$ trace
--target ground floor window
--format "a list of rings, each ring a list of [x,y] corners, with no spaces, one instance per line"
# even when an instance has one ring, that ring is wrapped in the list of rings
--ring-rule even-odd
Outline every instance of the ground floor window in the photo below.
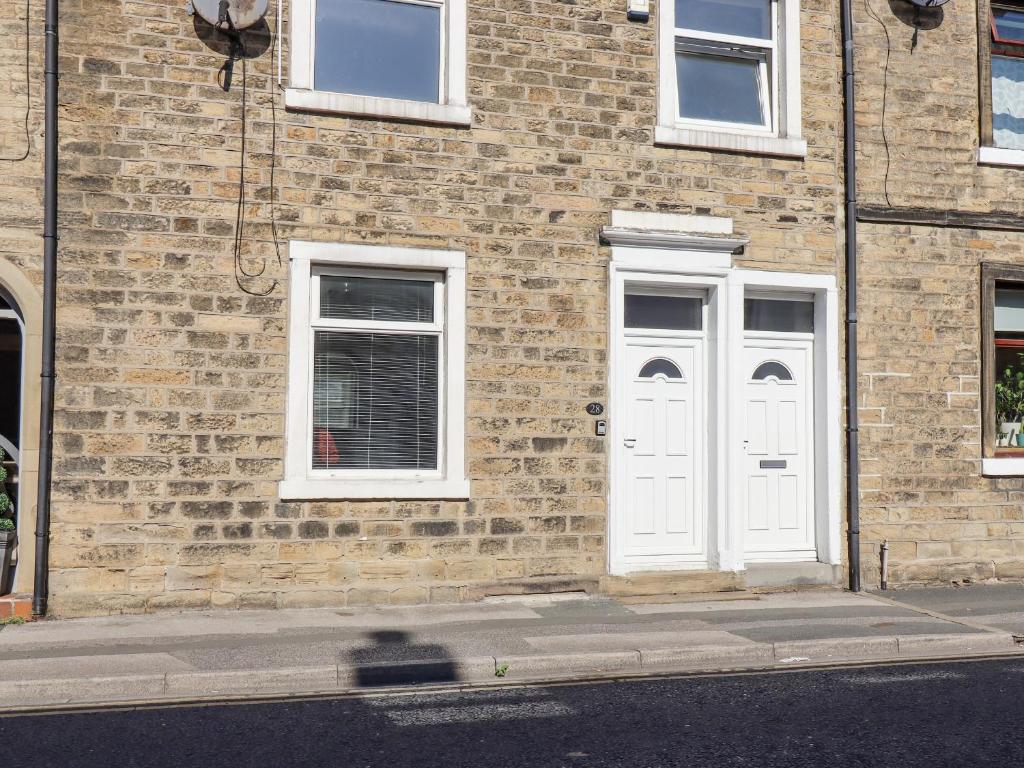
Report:
[[[984,455],[1024,458],[1024,436],[1021,425],[1024,420],[1024,268],[1010,266],[985,264],[982,268],[983,342],[983,433]]]
[[[290,336],[288,451],[282,495],[293,498],[446,497],[465,495],[463,474],[464,256],[459,253],[380,247],[293,243]]]

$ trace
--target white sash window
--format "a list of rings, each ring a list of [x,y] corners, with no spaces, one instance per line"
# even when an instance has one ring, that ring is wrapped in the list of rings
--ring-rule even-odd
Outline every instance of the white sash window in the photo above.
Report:
[[[470,113],[466,100],[466,0],[296,0],[292,7],[292,35],[291,86],[286,93],[286,104],[292,108],[369,115],[430,122],[469,125]]]
[[[659,117],[656,142],[785,155],[805,155],[807,145],[800,137],[799,0],[674,0],[663,5],[660,39]]]

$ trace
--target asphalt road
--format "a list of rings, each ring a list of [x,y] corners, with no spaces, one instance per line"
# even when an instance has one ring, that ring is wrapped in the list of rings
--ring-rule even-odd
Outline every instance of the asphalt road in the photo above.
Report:
[[[355,698],[0,717],[0,764],[5,768],[93,767],[254,768],[289,766],[374,767],[437,766],[445,768],[518,766],[627,766],[637,768],[668,766],[832,767],[1013,766],[1024,764],[1024,659],[883,667],[499,689],[475,692],[374,696]]]

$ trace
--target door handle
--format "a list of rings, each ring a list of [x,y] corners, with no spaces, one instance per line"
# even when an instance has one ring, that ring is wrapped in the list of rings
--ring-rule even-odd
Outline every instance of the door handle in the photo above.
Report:
[[[636,442],[636,438],[624,438],[624,443],[625,447],[629,448],[633,448]]]

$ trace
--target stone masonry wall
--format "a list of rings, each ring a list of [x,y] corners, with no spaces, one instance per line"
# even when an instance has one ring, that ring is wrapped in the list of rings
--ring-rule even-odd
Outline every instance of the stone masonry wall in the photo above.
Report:
[[[16,265],[37,284],[41,284],[42,160],[42,61],[43,57],[42,6],[26,8],[26,3],[13,3],[0,18],[0,202],[0,258]],[[30,27],[29,51],[31,70],[31,87],[27,89],[25,64],[26,48],[26,9],[29,13]],[[31,108],[26,136],[25,108],[30,104]]]
[[[836,7],[829,0],[803,3],[803,124],[810,152],[804,161],[654,147],[656,23],[628,23],[620,0],[548,3],[525,0],[470,0],[468,90],[475,121],[469,130],[283,111],[270,38],[250,37],[250,61],[237,65],[230,94],[216,82],[226,49],[179,4],[157,0],[62,1],[62,223],[51,605],[58,615],[150,610],[163,607],[331,605],[471,599],[482,584],[583,583],[605,573],[607,468],[604,442],[594,437],[583,404],[606,399],[607,250],[598,246],[598,231],[615,208],[730,216],[737,232],[752,239],[740,265],[833,273],[837,259],[839,108]],[[468,254],[467,463],[473,493],[469,501],[281,503],[276,494],[284,447],[288,239],[460,248]],[[247,105],[245,268],[267,268],[262,278],[236,281],[233,260],[243,84]],[[277,130],[273,210],[270,148]],[[282,263],[278,262],[271,223],[273,213]]]
[[[880,542],[890,542],[890,582],[900,584],[988,578],[1021,578],[1024,547],[1024,479],[981,477],[981,420],[980,261],[1024,264],[1024,235],[1019,233],[862,222],[859,227],[860,282],[859,293],[862,495],[862,558],[867,583],[878,583]],[[913,29],[896,18],[889,4],[873,0],[869,4],[878,21],[855,2],[857,46],[858,197],[862,206],[1024,214],[1024,184],[1019,170],[978,165],[977,16],[974,2],[943,5],[938,28],[920,31],[917,47],[911,51]],[[889,160],[881,131],[883,103]],[[887,74],[885,24],[891,43]]]

